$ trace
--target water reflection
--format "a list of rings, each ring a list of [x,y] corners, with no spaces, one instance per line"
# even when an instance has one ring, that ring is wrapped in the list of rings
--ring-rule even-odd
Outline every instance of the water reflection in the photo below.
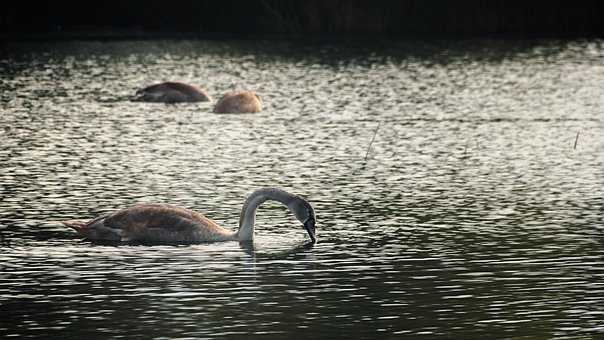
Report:
[[[17,44],[2,46],[0,91],[0,234],[0,332],[4,337],[75,338],[106,336],[130,338],[219,337],[243,335],[259,338],[308,337],[377,337],[475,338],[479,337],[596,338],[604,333],[602,237],[602,126],[603,46],[600,40],[527,42],[420,42],[335,45],[309,44],[283,53],[293,43],[263,42],[153,42]],[[185,246],[103,246],[84,241],[55,221],[96,216],[138,202],[166,202],[197,210],[227,227],[235,228],[242,202],[250,191],[261,186],[278,186],[306,195],[317,211],[319,244],[307,248],[303,230],[282,205],[268,204],[258,211],[257,240],[253,246],[231,242]],[[177,80],[202,85],[214,96],[237,84],[257,90],[267,103],[260,114],[231,116],[211,114],[211,104],[159,105],[122,101],[142,85],[161,80]],[[381,126],[365,159],[376,125]],[[577,131],[582,131],[579,145],[572,149]]]

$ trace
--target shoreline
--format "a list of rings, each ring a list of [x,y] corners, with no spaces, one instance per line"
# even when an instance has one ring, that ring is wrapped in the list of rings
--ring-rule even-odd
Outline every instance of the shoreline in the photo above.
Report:
[[[483,39],[506,40],[516,40],[521,41],[542,39],[546,40],[597,39],[604,39],[604,34],[533,34],[529,35],[501,34],[285,34],[281,33],[259,34],[248,34],[205,32],[174,32],[139,30],[108,30],[77,30],[46,32],[6,32],[0,33],[0,42],[67,41],[81,40],[100,41],[152,40],[275,40],[310,41],[361,41],[390,40],[394,41],[415,40],[474,40]]]

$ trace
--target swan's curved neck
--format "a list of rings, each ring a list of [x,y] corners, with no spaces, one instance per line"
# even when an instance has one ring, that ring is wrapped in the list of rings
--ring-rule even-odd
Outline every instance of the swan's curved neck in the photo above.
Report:
[[[253,240],[254,236],[255,215],[258,208],[261,204],[268,200],[275,200],[287,206],[295,199],[295,196],[277,188],[263,188],[255,191],[247,198],[243,205],[241,212],[239,223],[239,228],[236,234],[238,241],[249,241]]]

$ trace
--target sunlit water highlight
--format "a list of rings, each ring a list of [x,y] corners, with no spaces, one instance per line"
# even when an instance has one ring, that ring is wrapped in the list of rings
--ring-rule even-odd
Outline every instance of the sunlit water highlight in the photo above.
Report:
[[[311,337],[416,338],[595,338],[604,336],[603,190],[604,178],[604,43],[598,40],[577,41],[501,42],[490,41],[321,44],[296,44],[281,42],[70,42],[46,44],[5,44],[0,51],[0,228],[3,244],[0,249],[0,334],[4,338],[154,338],[250,336],[257,338]],[[166,202],[198,210],[226,227],[235,228],[244,197],[260,186],[278,186],[306,196],[317,209],[319,244],[305,247],[305,231],[279,204],[266,204],[258,213],[257,239],[253,247],[231,242],[190,246],[102,246],[83,241],[55,221],[90,217],[138,202]],[[128,98],[139,87],[163,80],[176,80],[201,85],[215,98],[233,86],[256,90],[264,100],[265,111],[251,115],[212,115],[210,104],[165,105],[128,102]],[[368,145],[379,123],[380,127],[366,159]]]

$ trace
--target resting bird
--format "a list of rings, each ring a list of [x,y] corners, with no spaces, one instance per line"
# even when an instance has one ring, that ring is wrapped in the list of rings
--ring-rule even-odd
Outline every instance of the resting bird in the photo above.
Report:
[[[310,203],[301,197],[277,188],[262,188],[253,192],[245,201],[242,208],[237,231],[230,231],[219,226],[213,221],[201,214],[187,209],[165,204],[140,204],[98,217],[90,221],[74,220],[62,222],[63,224],[76,230],[78,234],[92,241],[136,242],[156,244],[189,244],[222,241],[253,241],[256,210],[263,203],[268,200],[275,200],[285,205],[304,226],[313,243],[316,242],[315,213]]]
[[[187,102],[192,102],[213,101],[206,91],[195,86],[179,82],[164,82],[162,83],[156,84],[149,86],[137,91],[134,99],[135,101],[156,102],[170,103]]]
[[[253,91],[230,91],[225,94],[216,104],[213,111],[216,113],[253,113],[260,112],[262,108],[262,104],[259,96]]]

